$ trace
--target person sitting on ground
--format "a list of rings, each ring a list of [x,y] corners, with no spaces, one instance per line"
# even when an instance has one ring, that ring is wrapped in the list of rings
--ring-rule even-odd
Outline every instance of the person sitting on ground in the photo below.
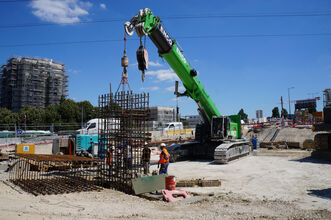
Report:
[[[142,155],[142,162],[144,169],[144,174],[148,174],[149,173],[150,161],[151,155],[151,151],[148,146],[148,143],[146,142],[145,141],[143,150]]]
[[[167,150],[166,149],[166,145],[163,143],[161,143],[160,147],[161,151],[160,156],[160,160],[158,162],[158,168],[160,164],[161,166],[159,172],[159,174],[167,174],[167,172],[169,164],[169,154]]]

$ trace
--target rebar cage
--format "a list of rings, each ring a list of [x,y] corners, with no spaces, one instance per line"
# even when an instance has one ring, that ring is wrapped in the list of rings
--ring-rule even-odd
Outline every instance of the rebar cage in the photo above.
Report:
[[[105,179],[111,188],[128,193],[132,193],[132,185],[131,180],[139,174],[143,172],[143,166],[141,161],[143,145],[150,140],[150,135],[147,130],[147,122],[150,117],[149,100],[149,93],[135,94],[131,91],[119,91],[121,92],[112,93],[99,96],[99,111],[98,113],[99,123],[99,151],[105,157]]]
[[[22,189],[35,195],[46,194],[58,194],[76,192],[96,190],[100,190],[104,180],[101,177],[101,170],[103,167],[103,160],[68,155],[52,155],[30,154],[16,154],[16,158],[13,162],[9,172],[9,180],[22,188]]]

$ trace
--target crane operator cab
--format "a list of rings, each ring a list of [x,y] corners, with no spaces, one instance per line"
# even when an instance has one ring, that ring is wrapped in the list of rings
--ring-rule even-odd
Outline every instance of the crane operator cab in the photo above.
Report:
[[[230,126],[230,120],[228,117],[224,116],[220,116],[218,117],[214,116],[212,119],[211,130],[211,138],[214,139],[227,139],[229,135],[228,133]],[[231,139],[231,136],[230,137]]]

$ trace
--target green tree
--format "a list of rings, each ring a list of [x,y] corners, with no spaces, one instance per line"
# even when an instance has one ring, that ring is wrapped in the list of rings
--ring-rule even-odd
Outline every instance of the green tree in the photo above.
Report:
[[[86,123],[89,120],[97,117],[97,112],[95,107],[88,101],[81,101],[83,102],[78,102],[76,103],[81,112],[82,107],[83,109],[83,118]]]
[[[182,118],[180,118],[180,122],[184,123],[183,124],[183,126],[188,126],[189,124],[187,120],[188,119]]]
[[[288,113],[286,109],[284,107],[283,109],[283,113],[281,114],[285,117],[283,118],[288,118]]]
[[[52,104],[48,106],[45,110],[45,122],[50,124],[55,123],[61,122],[61,116],[59,112],[59,106],[55,105],[56,104]]]
[[[12,123],[11,122],[10,120],[8,121],[9,118],[12,118],[10,117],[12,113],[10,110],[9,110],[5,108],[0,108],[0,124]]]
[[[69,99],[65,99],[59,106],[59,110],[58,108],[59,113],[61,116],[61,121],[67,123],[75,123],[80,122],[80,109],[76,103],[73,100]]]
[[[58,130],[66,129],[73,130],[78,129],[81,121],[81,110],[83,105],[84,113],[84,122],[97,117],[98,107],[94,107],[89,101],[76,102],[70,99],[66,99],[63,95],[60,105],[53,104],[44,109],[37,108],[33,106],[26,106],[20,109],[19,112],[12,112],[5,108],[0,108],[0,130],[13,130],[15,125],[18,125],[18,128],[23,128],[26,122],[27,129],[45,129],[45,126],[41,127],[41,125],[50,124],[57,124],[55,129]],[[70,125],[64,125],[60,123],[70,123]],[[116,107],[120,108],[119,106]]]
[[[272,111],[272,117],[276,118],[280,118],[279,109],[278,107],[274,107]]]
[[[60,100],[60,104],[64,102],[66,99],[67,98],[63,95],[62,95]]]
[[[19,120],[18,113],[11,112],[11,111],[5,108],[0,108],[0,129],[3,130],[13,130],[14,125],[18,123]]]
[[[35,125],[42,123],[45,123],[45,113],[44,109],[40,109],[33,106],[25,106],[25,107],[19,110],[18,115],[19,113],[20,122],[24,123],[24,118],[26,119],[26,123],[28,124]]]
[[[310,107],[312,108],[308,108],[308,111],[310,114],[317,111],[316,108],[317,107]]]
[[[245,110],[241,109],[240,110],[238,113],[239,116],[240,114],[241,119],[245,121],[246,124],[248,121],[248,115],[243,111]]]

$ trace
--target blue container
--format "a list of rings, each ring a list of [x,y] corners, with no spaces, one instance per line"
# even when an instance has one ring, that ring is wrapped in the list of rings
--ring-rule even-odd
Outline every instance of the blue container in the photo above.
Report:
[[[94,145],[94,143],[98,143],[98,136],[97,134],[93,135],[82,135],[80,134],[76,136],[76,151],[87,150],[85,151],[89,151],[93,150],[91,149]]]

